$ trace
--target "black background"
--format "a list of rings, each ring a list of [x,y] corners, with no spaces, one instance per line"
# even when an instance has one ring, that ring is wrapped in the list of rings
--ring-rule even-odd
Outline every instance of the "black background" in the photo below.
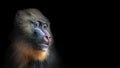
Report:
[[[54,37],[56,49],[57,49],[58,53],[62,59],[66,66],[66,67],[71,68],[87,67],[94,67],[94,65],[98,65],[99,68],[99,63],[96,63],[101,60],[99,53],[99,46],[101,42],[99,41],[102,41],[97,39],[101,37],[102,37],[98,31],[100,31],[100,29],[98,28],[100,24],[99,23],[101,18],[97,16],[101,16],[101,13],[99,13],[100,11],[95,7],[84,4],[79,3],[75,3],[71,2],[72,3],[64,2],[59,2],[53,3],[45,2],[33,3],[35,2],[29,4],[31,5],[29,6],[26,4],[24,4],[25,6],[21,3],[20,5],[16,4],[13,4],[12,8],[10,5],[6,7],[7,6],[2,7],[0,11],[1,15],[0,13],[1,20],[0,18],[0,54],[1,54],[0,59],[0,64],[4,63],[3,62],[4,57],[5,53],[6,50],[9,45],[10,41],[9,43],[8,36],[11,31],[12,31],[14,19],[15,14],[17,10],[29,8],[36,8],[40,10],[50,21],[51,23],[51,27],[52,33]],[[19,6],[23,6],[23,7],[19,7]],[[26,6],[28,6],[28,7],[24,7]]]

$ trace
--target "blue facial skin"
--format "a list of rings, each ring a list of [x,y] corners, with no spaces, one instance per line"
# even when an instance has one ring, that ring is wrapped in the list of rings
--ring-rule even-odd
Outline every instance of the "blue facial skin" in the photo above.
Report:
[[[40,28],[36,27],[35,29],[34,27],[34,31],[35,31],[37,36],[39,37],[37,38],[41,38],[40,39],[45,36],[45,35]]]

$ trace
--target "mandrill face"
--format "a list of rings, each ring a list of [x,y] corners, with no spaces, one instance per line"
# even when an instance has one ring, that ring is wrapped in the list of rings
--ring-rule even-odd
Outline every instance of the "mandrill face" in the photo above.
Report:
[[[48,24],[48,23],[38,19],[37,20],[31,21],[31,25],[33,33],[32,32],[33,37],[35,37],[34,41],[35,40],[37,40],[33,43],[36,44],[37,49],[43,50],[43,51],[47,50],[50,45],[51,41],[51,36],[48,30],[49,25]]]
[[[27,38],[27,42],[31,43],[33,48],[39,50],[45,51],[48,50],[48,49],[51,44],[52,40],[52,36],[50,32],[50,28],[49,30],[50,25],[49,20],[48,22],[47,18],[44,17],[41,12],[36,9],[29,9],[25,10],[22,10],[17,12],[15,20],[15,25],[17,29],[21,36],[22,35],[26,40]]]

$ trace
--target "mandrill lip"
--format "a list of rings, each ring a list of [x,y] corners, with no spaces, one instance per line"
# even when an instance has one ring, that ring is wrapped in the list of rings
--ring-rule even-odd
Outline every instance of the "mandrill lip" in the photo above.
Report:
[[[44,51],[48,50],[48,45],[46,44],[40,44],[39,47],[40,45],[40,50]]]
[[[46,44],[40,44],[40,46],[48,48],[48,45]]]

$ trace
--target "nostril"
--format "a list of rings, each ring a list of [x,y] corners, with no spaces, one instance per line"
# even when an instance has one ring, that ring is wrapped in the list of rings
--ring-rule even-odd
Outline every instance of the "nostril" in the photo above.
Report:
[[[48,39],[50,38],[48,36],[44,36]]]
[[[43,39],[47,44],[49,41],[48,37],[46,36],[44,36]]]
[[[45,36],[48,40],[52,38],[49,36]]]

